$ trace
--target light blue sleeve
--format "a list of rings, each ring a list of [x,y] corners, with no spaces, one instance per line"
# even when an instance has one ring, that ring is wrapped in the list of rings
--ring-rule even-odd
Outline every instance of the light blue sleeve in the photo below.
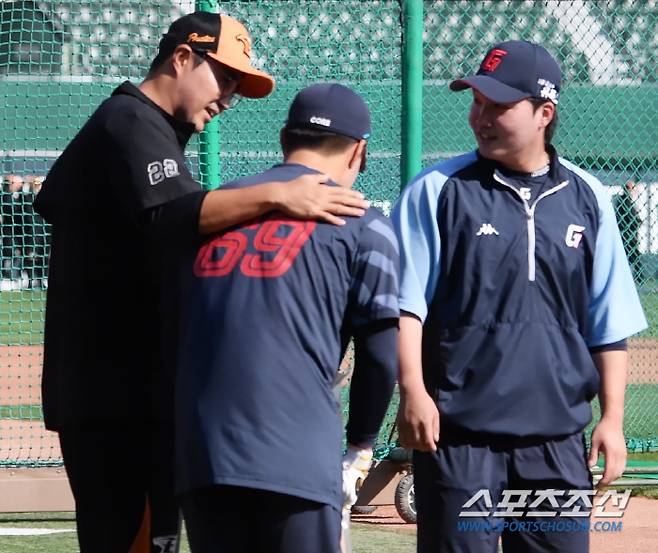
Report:
[[[405,189],[392,211],[391,217],[400,246],[400,310],[414,314],[424,322],[428,313],[428,308],[434,296],[439,278],[441,245],[437,219],[438,202],[441,191],[448,178],[458,170],[473,162],[476,158],[474,154],[467,154],[434,166],[420,173]]]
[[[564,165],[577,174],[588,184],[596,196],[599,212],[599,227],[595,246],[588,316],[588,332],[585,338],[587,345],[591,347],[613,343],[622,340],[647,328],[647,323],[627,259],[613,209],[612,202],[603,185],[596,178],[565,160],[560,160]]]

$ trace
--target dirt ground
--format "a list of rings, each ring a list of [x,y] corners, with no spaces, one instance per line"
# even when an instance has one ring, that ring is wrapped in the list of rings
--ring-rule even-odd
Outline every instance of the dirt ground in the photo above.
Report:
[[[28,404],[37,405],[41,403],[41,370],[43,359],[43,347],[39,346],[0,346],[0,405],[24,405]],[[628,383],[658,383],[658,340],[646,338],[632,340],[629,350],[629,362]],[[341,368],[342,373],[347,370],[349,355]]]
[[[658,384],[658,340],[649,338],[640,338],[629,341],[629,358],[628,383],[649,383]]]
[[[656,545],[658,541],[658,501],[641,497],[631,497],[623,517],[619,519],[599,519],[597,520],[616,522],[621,520],[623,524],[622,530],[618,532],[591,532],[590,537],[590,553],[649,553],[656,550]],[[398,516],[394,506],[381,506],[376,509],[374,513],[367,515],[353,515],[352,519],[353,523],[363,523],[371,525],[379,525],[402,531],[415,532],[415,525],[406,523]]]
[[[0,346],[0,405],[39,405],[41,401],[41,373],[43,361],[43,346]]]
[[[590,551],[594,553],[628,553],[656,551],[658,540],[658,501],[639,497],[632,497],[622,519],[623,530],[619,532],[592,532]],[[41,403],[40,386],[42,351],[41,346],[0,346],[0,405],[37,405]],[[0,421],[0,461],[38,461],[58,459],[61,455],[56,434],[45,431],[42,421],[13,420],[4,419]],[[658,340],[652,339],[633,340],[630,348],[629,383],[658,383]],[[399,518],[393,506],[380,506],[372,515],[353,515],[353,522],[374,525],[380,525],[406,532],[415,532],[415,525],[407,524]],[[610,519],[615,522],[620,519]]]
[[[0,346],[0,405],[32,404],[37,405],[41,403],[40,389],[41,373],[41,368],[43,360],[43,347],[39,346]],[[629,349],[629,362],[628,383],[658,383],[658,339],[640,338],[631,341]],[[342,373],[348,369],[347,362],[341,366]]]
[[[17,405],[41,405],[41,370],[43,359],[43,346],[0,346],[0,406]],[[47,460],[59,458],[60,453],[58,443],[54,434],[45,430],[42,423],[35,421],[25,421],[2,419],[0,423],[0,460]],[[658,383],[658,340],[649,338],[633,339],[629,348],[629,383]]]
[[[36,463],[56,461],[62,458],[57,434],[46,430],[42,421],[36,421],[0,419],[0,462],[15,462],[19,463],[30,462]]]

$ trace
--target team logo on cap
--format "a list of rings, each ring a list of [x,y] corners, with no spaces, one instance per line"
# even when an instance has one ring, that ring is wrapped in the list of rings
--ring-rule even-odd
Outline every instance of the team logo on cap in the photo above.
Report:
[[[213,36],[209,35],[200,35],[197,33],[192,33],[188,36],[187,43],[191,42],[212,43],[217,39]]]
[[[537,81],[539,88],[539,96],[544,99],[549,100],[556,104],[558,103],[558,96],[559,94],[554,83],[542,78]]]
[[[501,62],[503,57],[507,55],[507,51],[500,49],[493,49],[487,56],[483,62],[481,68],[484,70],[492,72],[498,67]]]
[[[310,119],[310,123],[317,124],[322,126],[329,127],[331,126],[331,119],[321,117],[317,116],[312,116]]]
[[[244,34],[243,34],[239,34],[234,38],[243,45],[243,53],[249,58],[251,58],[251,50],[252,50],[250,37]]]

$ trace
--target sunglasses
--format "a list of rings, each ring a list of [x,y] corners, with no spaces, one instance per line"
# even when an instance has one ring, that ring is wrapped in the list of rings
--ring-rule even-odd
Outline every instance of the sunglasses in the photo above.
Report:
[[[239,83],[243,76],[243,74],[239,72],[229,70],[212,58],[209,59],[214,62],[213,66],[218,74],[219,73],[223,83],[222,89],[229,90],[236,90]],[[228,95],[223,93],[221,99],[222,104],[225,109],[230,109],[235,107],[243,98],[240,94],[233,92]],[[193,49],[194,52],[208,62],[209,60],[208,52],[200,50]]]

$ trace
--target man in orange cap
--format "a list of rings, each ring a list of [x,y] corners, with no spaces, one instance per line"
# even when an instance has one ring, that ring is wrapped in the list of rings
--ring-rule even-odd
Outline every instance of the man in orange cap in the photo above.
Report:
[[[81,553],[174,552],[178,550],[180,515],[173,493],[173,368],[177,338],[177,284],[168,267],[176,262],[176,246],[277,209],[291,216],[341,224],[340,215],[362,215],[367,204],[361,195],[346,188],[323,185],[327,176],[306,174],[288,183],[270,182],[244,190],[202,190],[185,165],[184,149],[193,132],[200,132],[211,119],[233,105],[238,95],[257,99],[271,93],[275,80],[251,66],[251,44],[248,32],[236,19],[199,11],[176,20],[164,36],[146,79],[137,87],[126,81],[99,107],[54,164],[35,202],[35,208],[53,228],[46,319],[42,391],[46,428],[59,432],[63,458],[76,502],[77,527]],[[134,545],[143,520],[150,531],[147,547]]]
[[[162,38],[158,54],[152,63],[150,72],[145,81],[139,87],[142,92],[176,117],[194,124],[197,132],[215,115],[233,106],[240,97],[261,98],[271,93],[274,87],[274,79],[266,73],[251,66],[251,40],[245,27],[238,21],[228,16],[204,12],[196,12],[176,20]],[[169,59],[176,68],[172,70]],[[204,59],[211,63],[203,63]]]

